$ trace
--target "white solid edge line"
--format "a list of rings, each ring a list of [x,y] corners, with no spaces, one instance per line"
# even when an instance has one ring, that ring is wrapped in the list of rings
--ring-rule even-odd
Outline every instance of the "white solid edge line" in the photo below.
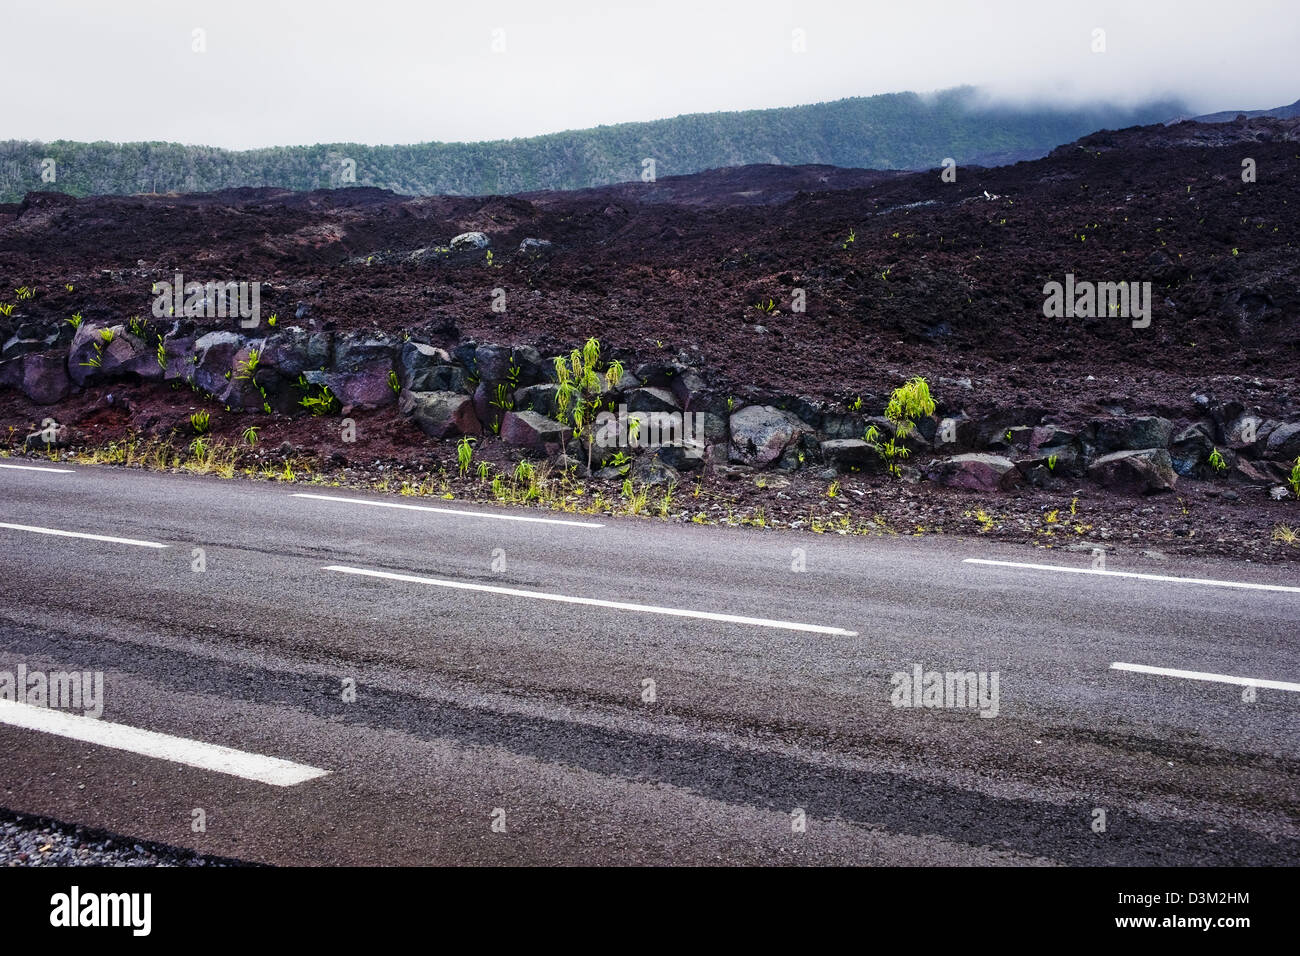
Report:
[[[990,565],[1025,569],[1120,577],[1175,583],[1294,593],[1300,593],[1300,587],[1207,579],[1192,578],[1098,569],[993,560],[989,559],[966,558],[963,563]]]
[[[30,471],[54,473],[75,473],[74,469],[68,469],[34,466],[0,463],[0,469],[26,470]]]
[[[1110,665],[1111,669],[1163,676],[1175,677],[1194,680],[1217,682],[1238,685],[1296,692],[1300,692],[1300,683],[1251,678],[1203,672],[1166,668],[1119,662],[1115,662]]]
[[[325,775],[328,771],[277,758],[260,755],[221,746],[13,701],[0,700],[0,724],[53,734],[93,744],[252,780],[275,786],[291,786]]]
[[[628,603],[477,584],[342,566],[325,566],[323,570],[427,585],[607,608],[742,624],[842,636],[857,636],[857,632],[834,627],[726,614]]]
[[[0,528],[64,537],[84,539],[160,549],[170,547],[165,544],[134,539],[114,537],[80,532],[75,532],[9,523],[0,522]]]
[[[601,523],[503,514],[499,514],[389,502],[305,493],[295,493],[290,496],[295,497],[355,504],[462,516],[570,526],[592,528],[603,528]]]

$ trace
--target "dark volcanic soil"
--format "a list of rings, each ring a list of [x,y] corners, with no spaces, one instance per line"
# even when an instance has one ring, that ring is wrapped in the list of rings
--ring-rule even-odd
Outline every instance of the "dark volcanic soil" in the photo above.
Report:
[[[1240,402],[1286,421],[1300,416],[1300,266],[1300,120],[1257,119],[1211,126],[1191,123],[1093,134],[1040,160],[992,169],[960,168],[953,184],[933,173],[899,174],[825,167],[747,167],[574,192],[507,197],[404,197],[366,188],[296,194],[274,189],[76,200],[46,193],[0,208],[0,302],[21,284],[38,288],[0,327],[4,338],[22,321],[82,315],[93,323],[149,314],[155,279],[261,281],[263,310],[312,329],[426,330],[433,340],[533,344],[549,355],[594,336],[627,364],[677,356],[739,395],[752,386],[880,406],[891,388],[918,373],[930,379],[940,407],[978,414],[1012,406],[1043,410],[1063,425],[1118,411],[1187,419],[1195,393]],[[1268,531],[1280,522],[1300,523],[1295,502],[1270,503],[1258,488],[1223,489],[1188,481],[1179,494],[1194,505],[1200,534],[1152,532],[1157,542],[1276,558],[1300,549],[1268,543]],[[1126,319],[1043,318],[1043,285],[1068,273],[1087,280],[1153,282],[1152,325],[1135,330]],[[105,403],[106,389],[91,389],[59,407],[87,434],[115,438],[147,417],[183,419],[195,398],[157,386],[126,386],[132,410]],[[382,444],[349,448],[350,459],[454,459],[449,443],[431,443],[410,426],[393,424]],[[911,495],[959,515],[973,506],[968,494],[861,479],[864,488],[906,510]],[[307,437],[320,422],[266,418],[266,437],[325,452],[328,438]],[[14,391],[0,392],[0,424],[27,427],[46,413]],[[995,505],[1031,515],[1062,504],[1060,496],[1026,490]],[[455,235],[475,229],[491,236],[493,254],[437,252]],[[1128,515],[1149,507],[1184,525],[1186,504],[1166,498],[1112,504]],[[552,250],[536,255],[516,251],[526,236],[552,241]],[[248,418],[222,423],[214,413],[215,430],[238,434]],[[806,289],[807,312],[790,311],[794,289]],[[506,289],[507,312],[491,311],[494,288]],[[1242,162],[1256,164],[1258,182],[1242,182]],[[779,311],[767,315],[755,307],[770,298]]]

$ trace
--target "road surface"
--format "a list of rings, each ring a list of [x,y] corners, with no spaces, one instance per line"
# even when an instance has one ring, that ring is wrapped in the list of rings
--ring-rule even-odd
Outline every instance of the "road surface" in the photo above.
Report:
[[[0,806],[221,856],[275,864],[1295,864],[1300,862],[1300,584],[1288,571],[1225,561],[1112,559],[1099,574],[1087,552],[1012,547],[974,538],[805,535],[571,515],[298,485],[8,461],[0,464],[0,674],[103,673],[102,714],[0,700]],[[985,716],[958,695],[929,700],[956,706],[898,706],[929,671],[984,674]]]

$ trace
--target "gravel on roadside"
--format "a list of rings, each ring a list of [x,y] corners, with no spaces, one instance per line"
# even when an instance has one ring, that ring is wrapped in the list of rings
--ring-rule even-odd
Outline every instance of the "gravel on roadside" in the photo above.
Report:
[[[189,850],[146,841],[134,841],[129,837],[0,808],[0,866],[27,867],[111,866],[116,867],[215,866],[219,867],[248,865],[235,860],[202,855]]]

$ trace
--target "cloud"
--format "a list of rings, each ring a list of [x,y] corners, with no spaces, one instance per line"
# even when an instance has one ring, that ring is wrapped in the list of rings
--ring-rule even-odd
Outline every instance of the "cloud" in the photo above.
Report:
[[[1153,98],[1180,97],[1200,111],[1272,107],[1298,98],[1292,62],[1300,39],[1300,19],[1291,0],[1161,0],[1053,3],[1027,0],[886,3],[820,0],[670,0],[597,2],[501,0],[490,5],[389,0],[166,2],[162,0],[115,0],[110,6],[64,0],[7,0],[0,15],[9,77],[20,77],[29,95],[0,99],[0,128],[12,139],[161,140],[237,148],[323,142],[401,143],[506,138],[689,113],[793,105],[876,93],[979,85],[1006,102],[1108,101],[1128,105]],[[1106,53],[1091,52],[1095,28],[1105,29]],[[806,53],[791,49],[796,28],[806,37]],[[195,29],[204,31],[205,51],[193,52]]]

